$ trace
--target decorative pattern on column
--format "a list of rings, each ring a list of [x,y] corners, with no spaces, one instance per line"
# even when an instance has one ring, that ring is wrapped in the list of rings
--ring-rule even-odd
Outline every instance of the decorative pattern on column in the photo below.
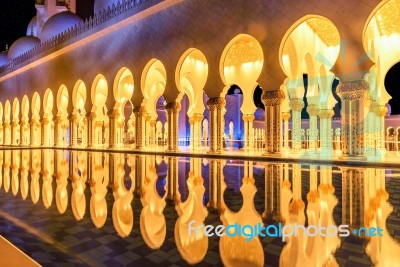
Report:
[[[177,102],[173,102],[171,103],[166,104],[165,109],[167,113],[168,131],[168,137],[167,150],[170,151],[178,151],[178,114],[181,108],[181,104]]]
[[[275,90],[273,91],[264,91],[262,95],[262,102],[264,103],[265,107],[265,153],[281,153],[281,118],[280,105],[286,97],[284,91],[280,90]],[[285,130],[286,135],[288,130]],[[288,117],[290,119],[290,113]]]
[[[134,108],[133,112],[134,112],[136,120],[136,149],[142,149],[143,147],[143,131],[145,130],[143,126],[144,126],[145,115],[146,113],[145,107],[141,106]]]
[[[319,112],[319,107],[316,105],[310,105],[307,107],[307,111],[310,117],[309,134],[309,149],[313,150],[317,149],[318,132],[317,121],[317,116]]]
[[[41,142],[42,146],[47,146],[48,144],[48,128],[47,130],[48,124],[49,122],[47,118],[42,118],[41,123],[42,130],[41,131]]]
[[[60,131],[61,123],[61,118],[62,117],[58,116],[54,118],[54,145],[57,146],[55,147],[60,146],[60,139],[61,129]]]
[[[359,81],[352,81],[340,83],[337,88],[337,94],[342,98],[342,114],[341,118],[342,124],[342,153],[344,157],[351,156],[364,156],[364,101],[368,101],[367,95],[367,91],[369,88],[369,84],[363,80]]]
[[[292,110],[292,134],[293,146],[293,150],[298,151],[301,149],[301,112],[304,107],[304,103],[302,99],[291,99],[289,105],[290,103],[290,107]]]
[[[11,144],[13,145],[17,145],[17,127],[18,123],[16,121],[12,121],[11,124]]]
[[[224,98],[220,97],[211,98],[207,101],[207,105],[210,110],[210,152],[217,153],[221,152],[223,149],[223,136],[224,132],[223,125],[224,127],[223,111],[226,103]]]
[[[332,133],[332,122],[331,120],[334,115],[334,111],[332,110],[325,109],[319,111],[320,123],[320,130],[321,150],[324,152],[328,152],[332,151],[333,146],[332,143],[333,138]]]

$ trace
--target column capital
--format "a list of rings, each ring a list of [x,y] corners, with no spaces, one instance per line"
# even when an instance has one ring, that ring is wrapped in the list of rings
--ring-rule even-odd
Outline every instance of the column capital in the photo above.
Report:
[[[331,109],[321,109],[323,110],[319,110],[318,116],[322,119],[329,119],[333,117],[334,115],[334,111]]]
[[[282,115],[282,117],[284,121],[288,121],[289,120],[291,116],[290,112],[283,112]]]
[[[283,90],[276,90],[272,91],[264,91],[261,97],[261,99],[265,106],[276,106],[281,104],[285,98],[286,96]]]
[[[224,98],[222,97],[215,97],[217,98],[212,98],[208,99],[207,104],[207,106],[211,109],[212,105],[213,106],[218,109],[221,109],[224,105],[225,107],[226,102]]]
[[[143,115],[146,113],[146,108],[143,106],[137,106],[139,107],[135,107],[133,110],[133,113]]]
[[[294,99],[291,99],[289,103],[290,107],[293,111],[301,111],[304,107],[304,103],[302,99],[296,98],[292,98]]]
[[[170,102],[172,103],[168,103],[165,105],[165,109],[168,111],[166,112],[170,111],[172,111],[170,112],[174,111],[178,112],[181,108],[181,106],[179,102]]]
[[[309,105],[306,110],[307,110],[307,113],[312,116],[317,116],[319,114],[319,110],[320,111],[318,106],[314,104],[310,105]]]
[[[339,95],[341,99],[346,101],[346,100],[350,101],[352,100],[361,99],[367,96],[367,92],[369,88],[369,84],[365,81],[363,80],[359,80],[357,81],[353,81],[343,82],[339,84],[336,90],[337,94]]]
[[[377,107],[376,110],[376,114],[383,117],[384,115],[385,117],[388,112],[388,110],[387,106],[383,105],[381,105]]]

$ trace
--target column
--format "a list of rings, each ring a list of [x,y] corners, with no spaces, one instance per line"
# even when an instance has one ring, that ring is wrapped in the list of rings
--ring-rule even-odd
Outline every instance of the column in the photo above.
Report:
[[[330,109],[323,109],[319,111],[320,123],[320,132],[321,148],[321,152],[324,153],[331,153],[333,148],[332,141],[332,118],[334,115],[334,111]]]
[[[16,138],[17,138],[16,134],[17,130],[16,132],[16,127],[18,123],[16,121],[12,121],[11,124],[11,143],[12,145],[16,145]]]
[[[20,135],[20,144],[21,146],[25,146],[26,144],[24,140],[25,140],[25,134],[26,134],[25,132],[26,122],[25,120],[21,120]]]
[[[69,117],[70,122],[70,146],[72,147],[76,146],[77,142],[77,124],[76,126],[77,120],[77,116],[76,114],[74,114]]]
[[[209,106],[210,112],[210,151],[208,152],[215,153],[220,153],[223,149],[223,136],[224,130],[223,125],[224,127],[223,110],[226,103],[224,98],[220,97],[210,98],[207,103],[208,108]]]
[[[109,111],[107,115],[108,115],[109,119],[109,147],[111,148],[115,148],[116,146],[116,140],[115,136],[116,126],[116,120],[118,119],[119,113],[117,109],[113,109]]]
[[[353,81],[340,83],[337,88],[337,94],[342,98],[342,114],[341,118],[342,130],[342,157],[359,157],[363,158],[364,154],[364,101],[368,101],[367,92],[369,88],[369,84],[362,80],[357,81]]]
[[[283,144],[283,148],[286,150],[290,149],[289,148],[289,120],[291,116],[290,112],[284,112],[283,111],[282,116],[284,123],[284,127]]]
[[[317,148],[318,133],[317,116],[319,112],[319,109],[317,105],[310,105],[307,107],[307,111],[308,113],[310,118],[309,133],[309,150],[316,150]]]
[[[153,147],[157,147],[156,136],[156,125],[157,121],[155,120],[151,120],[149,121],[150,129],[149,128],[150,133],[149,135],[150,141],[150,145]]]
[[[265,183],[265,189],[264,187],[265,195],[265,204],[264,211],[262,214],[262,218],[270,220],[280,220],[280,216],[279,212],[280,202],[281,197],[280,193],[283,177],[282,164],[275,164],[265,163],[265,177],[264,175]]]
[[[262,95],[262,100],[265,106],[265,153],[269,154],[274,153],[281,153],[281,116],[280,105],[285,98],[285,93],[281,90],[275,90],[273,91],[264,91]],[[288,140],[288,129],[285,129],[286,140]],[[286,115],[287,120],[290,118],[290,112],[288,118]],[[286,122],[286,126],[288,127],[287,121]]]
[[[173,103],[168,103],[165,107],[165,109],[167,113],[168,131],[167,150],[168,151],[178,151],[178,114],[181,107],[180,103],[176,102],[171,102]]]
[[[42,118],[41,123],[42,130],[41,131],[41,142],[42,146],[47,146],[48,144],[48,122],[49,122],[47,118]]]
[[[245,141],[244,145],[244,149],[253,149],[254,147],[254,131],[253,122],[255,118],[253,114],[243,114],[244,128],[244,141]]]
[[[31,129],[30,132],[30,144],[31,146],[35,146],[36,144],[36,138],[35,131],[36,123],[35,119],[31,119],[30,124]]]
[[[302,99],[298,99],[296,98],[290,100],[290,107],[292,110],[292,130],[293,150],[298,152],[301,148],[301,112],[304,106],[304,103]]]
[[[385,143],[385,117],[388,111],[388,109],[385,105],[381,105],[376,107],[377,125],[377,136],[376,134],[377,150],[378,150],[380,155],[381,155],[385,154],[386,150]]]
[[[60,116],[58,116],[54,118],[54,144],[57,148],[58,145],[59,147],[61,142],[60,137],[61,129],[60,131],[61,124],[61,120]]]
[[[95,112],[91,112],[87,117],[87,122],[88,122],[87,126],[88,136],[88,142],[87,146],[88,148],[92,148],[95,142],[94,143],[95,133],[95,122],[96,114]]]
[[[143,135],[145,128],[145,116],[146,114],[145,107],[141,106],[134,108],[133,111],[135,115],[136,121],[136,149],[142,149],[144,144],[143,143]]]

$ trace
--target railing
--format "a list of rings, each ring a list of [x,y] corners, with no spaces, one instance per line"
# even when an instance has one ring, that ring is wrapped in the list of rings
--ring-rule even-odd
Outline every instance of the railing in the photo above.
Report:
[[[148,2],[155,0],[122,0],[116,5],[114,5],[85,20],[85,21],[74,26],[57,35],[46,41],[41,43],[37,46],[17,57],[13,59],[7,64],[1,67],[0,68],[0,73],[2,73],[13,68],[42,53],[47,50],[73,38],[96,27],[109,21],[122,14],[132,10],[142,4]],[[36,4],[44,4],[44,0],[36,0]]]

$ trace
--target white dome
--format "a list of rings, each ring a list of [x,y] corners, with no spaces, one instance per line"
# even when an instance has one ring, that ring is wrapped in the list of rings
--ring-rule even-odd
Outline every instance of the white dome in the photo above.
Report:
[[[118,1],[122,2],[122,0],[95,0],[94,7],[94,14],[96,14],[100,12],[101,11],[105,10],[109,7],[111,8],[113,4],[117,7]]]
[[[8,59],[8,52],[6,51],[4,51],[0,53],[0,67],[5,65],[7,64],[9,60]]]
[[[38,37],[37,26],[37,18],[35,15],[30,22],[27,29],[26,35],[29,35],[27,36],[34,34],[32,35]]]
[[[84,21],[80,18],[80,17],[69,11],[65,11],[56,14],[49,19],[47,20],[42,29],[41,34],[41,40],[44,41],[48,40],[53,37],[78,24]]]
[[[11,60],[15,58],[32,49],[40,44],[40,40],[36,37],[32,36],[25,36],[16,40],[11,46],[8,52],[8,58]]]

